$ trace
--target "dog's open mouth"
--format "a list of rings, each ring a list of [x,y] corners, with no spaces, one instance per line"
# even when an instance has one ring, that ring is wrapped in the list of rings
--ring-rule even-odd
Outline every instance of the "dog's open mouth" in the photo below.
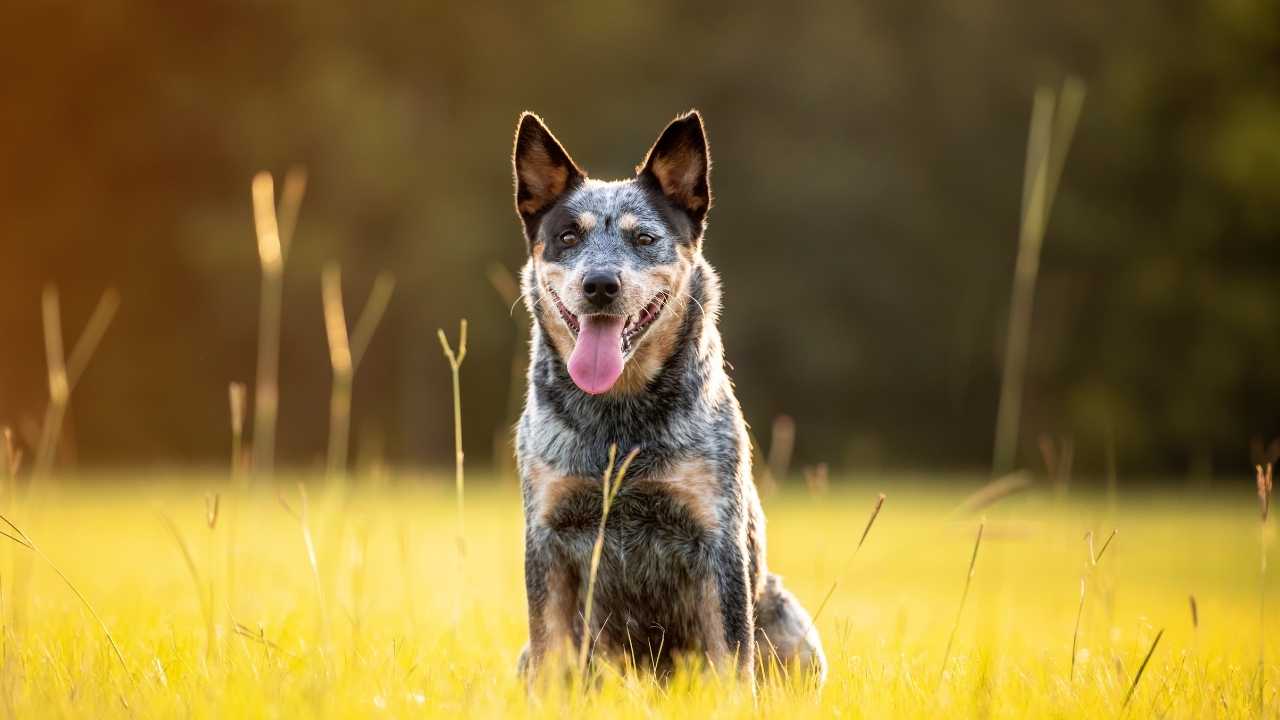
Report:
[[[662,290],[636,314],[627,317],[601,314],[579,316],[569,311],[555,290],[547,286],[548,295],[552,298],[561,317],[576,340],[569,362],[569,372],[575,383],[583,390],[591,394],[598,394],[608,391],[620,376],[625,359],[634,349],[641,336],[651,327],[664,310],[670,293]]]
[[[624,354],[630,352],[636,340],[654,323],[664,309],[669,296],[669,292],[661,291],[638,314],[626,317],[621,336],[621,348]],[[581,325],[579,316],[569,311],[555,290],[547,285],[546,289],[552,298],[561,317],[576,340],[581,330]],[[592,315],[587,318],[614,318],[618,316]]]

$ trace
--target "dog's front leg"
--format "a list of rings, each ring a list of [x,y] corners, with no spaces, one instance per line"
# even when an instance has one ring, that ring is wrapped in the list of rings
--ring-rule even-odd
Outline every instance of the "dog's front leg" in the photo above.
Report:
[[[752,604],[747,556],[742,543],[731,537],[725,537],[714,559],[714,574],[706,585],[707,601],[704,605],[710,612],[704,623],[704,646],[709,662],[718,669],[731,666],[735,661],[739,676],[749,682],[754,680],[754,610]]]
[[[547,667],[571,668],[574,633],[573,621],[577,613],[577,581],[564,562],[558,562],[548,548],[545,538],[539,538],[532,531],[526,539],[525,579],[528,603],[530,640],[527,661],[524,665],[525,674],[533,677]]]

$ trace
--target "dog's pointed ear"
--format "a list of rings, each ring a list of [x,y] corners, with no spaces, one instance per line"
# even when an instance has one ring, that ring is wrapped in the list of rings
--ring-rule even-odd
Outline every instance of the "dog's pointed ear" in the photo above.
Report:
[[[557,199],[580,183],[585,176],[550,131],[536,115],[526,111],[519,118],[514,145],[513,158],[516,209],[524,224],[527,237],[532,244],[535,238],[538,219]]]
[[[701,115],[695,109],[674,119],[659,137],[637,170],[638,177],[651,181],[669,200],[689,214],[696,226],[702,223],[711,204],[709,181],[710,160],[706,136]]]

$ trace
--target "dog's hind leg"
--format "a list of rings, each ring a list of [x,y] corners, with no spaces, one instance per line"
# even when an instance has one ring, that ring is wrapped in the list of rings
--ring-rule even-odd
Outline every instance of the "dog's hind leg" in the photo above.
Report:
[[[818,632],[810,616],[790,591],[784,588],[778,575],[769,574],[765,582],[764,588],[755,606],[757,655],[767,668],[771,662],[778,662],[784,671],[798,666],[802,671],[810,671],[814,673],[820,684],[826,680],[827,664]]]

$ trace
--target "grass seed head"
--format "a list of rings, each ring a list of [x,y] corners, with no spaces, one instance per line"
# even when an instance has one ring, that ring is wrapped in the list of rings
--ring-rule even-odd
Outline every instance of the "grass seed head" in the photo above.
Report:
[[[260,262],[264,272],[275,273],[281,272],[283,264],[283,255],[275,205],[274,182],[272,175],[268,172],[260,172],[253,178],[252,187],[255,227],[258,243]]]
[[[215,529],[219,515],[220,503],[220,495],[217,493],[208,493],[205,498],[206,502],[206,523],[210,530]]]
[[[1256,465],[1256,477],[1257,491],[1260,504],[1261,519],[1264,523],[1268,520],[1270,499],[1273,491],[1273,465],[1270,463]]]
[[[233,382],[229,384],[229,399],[231,418],[231,426],[234,435],[240,436],[243,432],[246,404],[247,389],[245,383]]]
[[[857,549],[861,548],[877,518],[880,513],[886,498],[885,493],[879,493],[875,504],[857,544]]]
[[[15,477],[20,469],[22,460],[22,451],[15,444],[12,429],[6,426],[3,430],[3,436],[5,452],[5,464],[8,475],[11,479]]]

